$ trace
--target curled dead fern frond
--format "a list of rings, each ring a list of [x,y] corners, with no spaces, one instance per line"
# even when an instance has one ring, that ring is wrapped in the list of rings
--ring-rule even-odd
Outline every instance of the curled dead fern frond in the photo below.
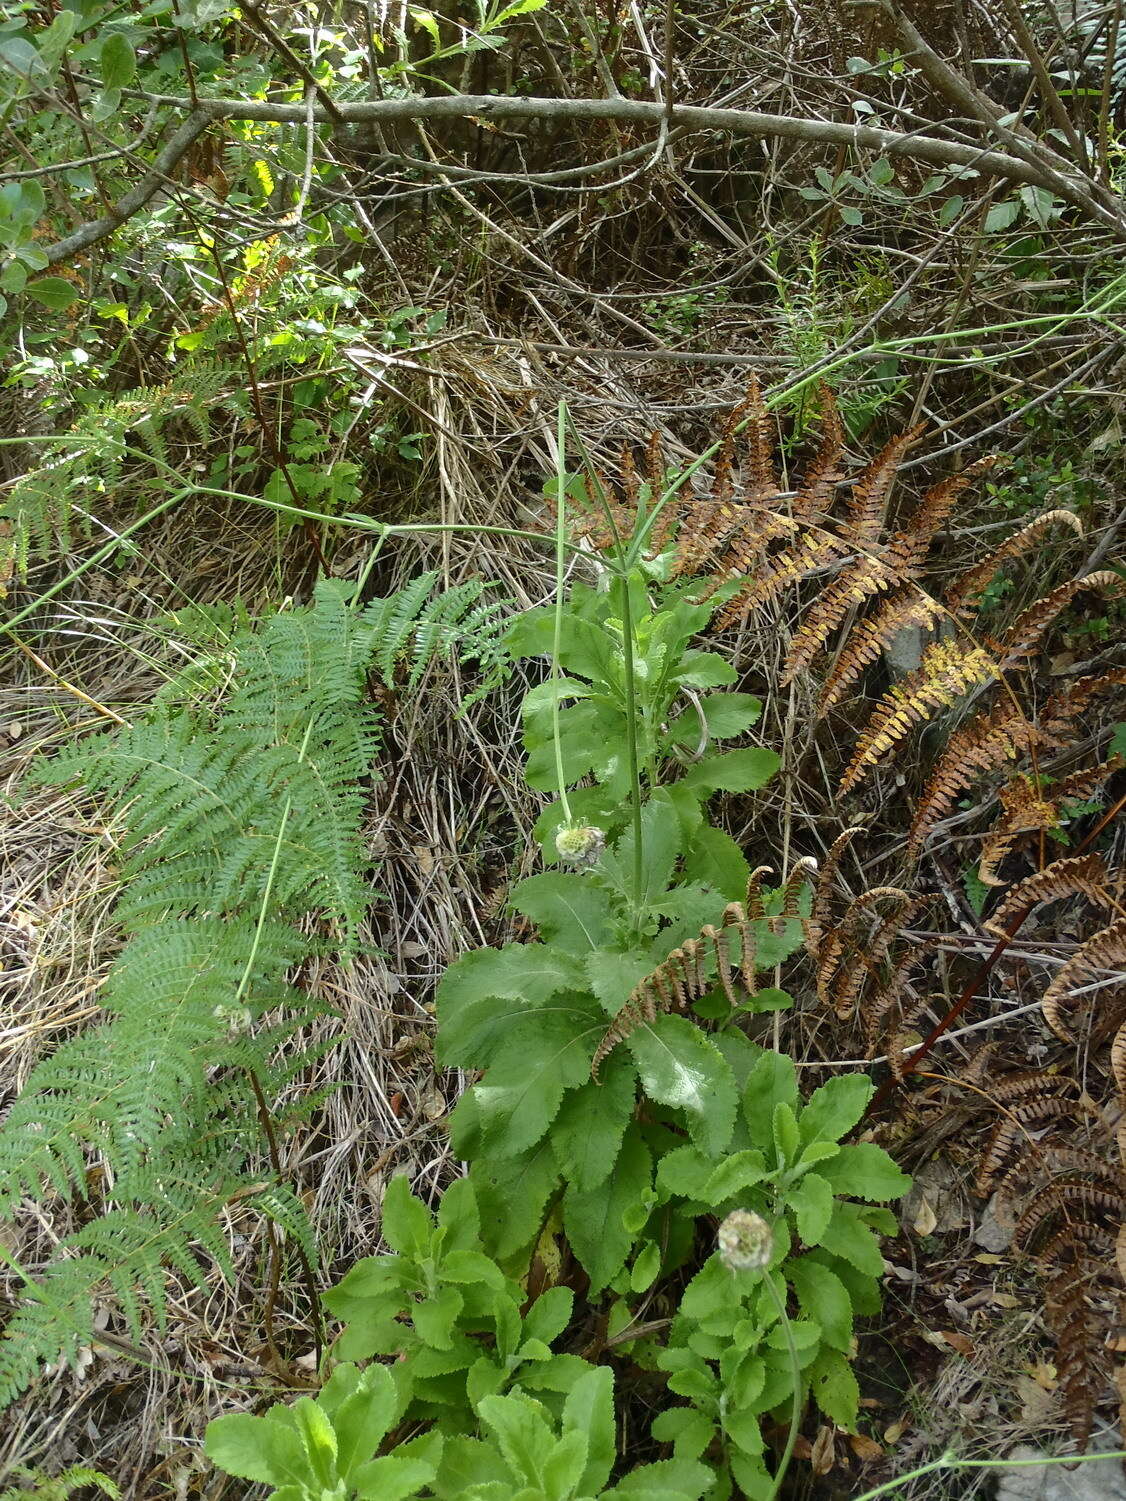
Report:
[[[1066,525],[1081,537],[1083,530],[1081,521],[1070,510],[1056,509],[1035,518],[1009,537],[985,558],[958,576],[947,589],[944,596],[946,604],[953,609],[958,609],[983,592],[1002,565],[1026,553],[1048,529],[1057,525]]]
[[[1126,967],[1126,917],[1122,917],[1093,935],[1058,972],[1045,993],[1041,1003],[1044,1021],[1062,1041],[1069,1043],[1075,1041],[1063,1018],[1063,1006],[1069,995],[1082,986],[1106,975],[1119,972],[1121,980],[1126,981],[1126,973],[1121,973]]]
[[[1002,664],[1007,667],[1026,659],[1039,645],[1045,633],[1060,612],[1069,604],[1076,594],[1088,590],[1106,591],[1114,595],[1126,589],[1126,582],[1113,570],[1101,570],[1066,582],[1032,605],[1023,613],[1005,637],[1001,647]]]
[[[914,1013],[914,1006],[905,1011],[902,1001],[908,990],[910,973],[936,948],[936,940],[928,940],[908,948],[896,961],[887,978],[875,987],[874,992],[859,1007],[859,1017],[864,1033],[868,1058],[875,1056],[879,1043],[879,1037],[892,1019],[892,1033],[898,1033],[906,1023],[908,1015]]]
[[[1013,762],[1034,748],[1051,746],[1059,743],[1023,714],[1007,697],[1003,702],[978,713],[954,731],[933,769],[916,807],[908,840],[909,850],[916,854],[924,840],[951,811],[963,790],[1008,761]]]
[[[818,956],[827,929],[834,896],[837,871],[845,851],[857,833],[861,832],[861,825],[845,828],[834,841],[820,866],[814,892],[810,916],[804,925],[804,935],[807,948],[814,957]]]
[[[919,669],[891,688],[877,706],[858,741],[852,758],[840,784],[842,794],[850,791],[862,781],[872,768],[906,738],[913,728],[929,719],[940,709],[951,707],[970,690],[997,679],[998,669],[992,657],[979,646],[941,641],[927,647]]]
[[[611,1051],[641,1025],[674,1008],[683,1010],[706,994],[717,982],[711,978],[712,963],[720,986],[731,1005],[737,1005],[736,979],[748,993],[754,992],[758,943],[754,923],[776,921],[765,917],[760,878],[769,868],[761,867],[750,875],[745,901],[727,903],[718,925],[705,924],[696,938],[687,939],[638,982],[598,1044],[592,1060],[591,1076],[597,1083],[600,1066]],[[801,882],[799,878],[790,904],[795,906]]]
[[[1114,905],[1108,885],[1109,875],[1101,855],[1092,853],[1055,861],[1044,870],[1027,876],[1012,887],[990,921],[985,924],[986,930],[999,936],[1005,933],[1007,921],[1024,908],[1078,894],[1084,895],[1094,904],[1104,906]]]

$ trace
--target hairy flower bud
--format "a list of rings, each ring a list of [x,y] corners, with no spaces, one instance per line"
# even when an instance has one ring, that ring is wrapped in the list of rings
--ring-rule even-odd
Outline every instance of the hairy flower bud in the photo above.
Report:
[[[770,1264],[774,1247],[773,1231],[767,1221],[756,1213],[736,1209],[724,1219],[718,1230],[718,1247],[721,1258],[732,1271],[751,1270],[765,1270]]]
[[[575,825],[564,825],[556,834],[556,849],[562,859],[571,864],[589,866],[596,864],[605,846],[605,833],[595,826]]]

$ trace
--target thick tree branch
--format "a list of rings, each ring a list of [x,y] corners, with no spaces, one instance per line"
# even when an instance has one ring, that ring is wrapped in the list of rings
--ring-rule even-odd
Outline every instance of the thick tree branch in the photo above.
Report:
[[[874,127],[724,108],[676,104],[671,114],[676,127],[762,139],[783,139],[866,149],[888,156],[903,155],[940,168],[968,168],[1015,183],[1036,185],[1063,196],[1091,212],[1090,184],[1060,173],[1053,165],[917,133],[901,133]],[[608,121],[632,123],[659,129],[667,118],[663,103],[620,98],[568,99],[459,95],[338,103],[336,116],[348,123],[479,119],[544,121],[551,124]],[[188,98],[146,95],[152,103],[188,111],[188,118],[157,156],[151,172],[117,204],[112,212],[46,249],[52,263],[64,260],[108,235],[150,200],[195,138],[213,121],[241,119],[306,126],[309,116],[306,105],[237,99],[201,99],[195,107]],[[1126,241],[1126,213],[1121,206],[1115,215],[1105,208],[1093,215]],[[322,105],[312,110],[314,121],[336,123]]]
[[[44,249],[52,265],[66,260],[111,234],[148,203],[160,188],[167,185],[176,166],[197,137],[212,123],[214,116],[197,109],[189,115],[156,156],[150,171],[114,205],[110,213],[100,219],[89,222],[61,240]]]

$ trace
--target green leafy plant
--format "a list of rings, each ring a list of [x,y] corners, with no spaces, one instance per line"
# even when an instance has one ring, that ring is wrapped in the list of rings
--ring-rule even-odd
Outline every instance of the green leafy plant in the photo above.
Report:
[[[655,1421],[654,1436],[674,1443],[675,1454],[695,1457],[718,1446],[742,1491],[751,1498],[774,1495],[775,1480],[765,1468],[761,1418],[771,1412],[799,1411],[809,1393],[833,1424],[854,1430],[860,1393],[850,1365],[854,1313],[878,1312],[883,1265],[878,1236],[896,1231],[895,1217],[878,1204],[901,1197],[910,1184],[884,1151],[871,1143],[842,1144],[857,1125],[872,1094],[872,1083],[859,1075],[832,1079],[801,1102],[792,1061],[785,1054],[756,1050],[760,1054],[746,1072],[739,1116],[722,1150],[705,1151],[695,1142],[665,1154],[656,1173],[656,1198],[695,1220],[712,1215],[721,1220],[718,1248],[688,1283],[664,1344],[650,1341],[649,1360],[669,1376],[669,1390],[690,1400],[690,1408],[670,1408]]]
[[[233,1195],[282,1226],[309,1264],[317,1258],[313,1235],[299,1200],[273,1173],[247,1187],[247,1154],[262,1149],[265,1108],[316,1056],[292,1038],[321,1008],[286,979],[295,966],[316,953],[352,954],[372,891],[358,829],[365,804],[361,784],[379,758],[379,715],[366,689],[369,670],[417,675],[434,656],[479,651],[501,670],[494,604],[481,605],[479,584],[434,596],[432,574],[402,595],[355,608],[352,585],[323,581],[313,603],[225,633],[213,620],[211,661],[222,660],[225,692],[218,702],[197,695],[207,671],[173,683],[151,713],[126,729],[86,740],[40,768],[41,780],[84,787],[121,809],[119,923],[127,939],[103,987],[102,1004],[111,1019],[63,1043],[34,1070],[0,1130],[0,1218],[12,1218],[26,1197],[83,1197],[92,1209],[44,1269],[20,1269],[23,1301],[0,1338],[0,1401],[18,1394],[44,1362],[72,1356],[92,1339],[93,1295],[108,1282],[135,1337],[140,1337],[147,1305],[163,1320],[167,1263],[198,1286],[231,1267],[220,1212]]]

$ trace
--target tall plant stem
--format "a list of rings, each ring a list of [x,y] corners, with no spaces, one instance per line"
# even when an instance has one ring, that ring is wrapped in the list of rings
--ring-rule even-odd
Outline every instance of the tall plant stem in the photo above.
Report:
[[[560,732],[560,703],[559,680],[561,676],[560,656],[562,644],[563,602],[566,562],[565,488],[566,484],[565,450],[567,418],[566,403],[562,400],[558,403],[555,452],[556,480],[555,585],[553,647],[550,679],[554,688],[552,703],[552,732],[557,786],[566,824],[570,827],[572,820],[571,808],[565,779]]]
[[[793,1392],[789,1430],[786,1443],[766,1501],[774,1501],[778,1495],[792,1459],[801,1422],[802,1400],[801,1370],[790,1322],[784,1300],[780,1295],[769,1272],[766,1272],[764,1280],[775,1308],[778,1313],[786,1342],[793,1384]]]
[[[635,921],[640,919],[644,878],[644,863],[641,792],[637,737],[637,718],[638,714],[635,667],[635,649],[629,579],[628,575],[620,579],[622,595],[622,635],[627,757],[634,847],[633,852],[632,892]]]

